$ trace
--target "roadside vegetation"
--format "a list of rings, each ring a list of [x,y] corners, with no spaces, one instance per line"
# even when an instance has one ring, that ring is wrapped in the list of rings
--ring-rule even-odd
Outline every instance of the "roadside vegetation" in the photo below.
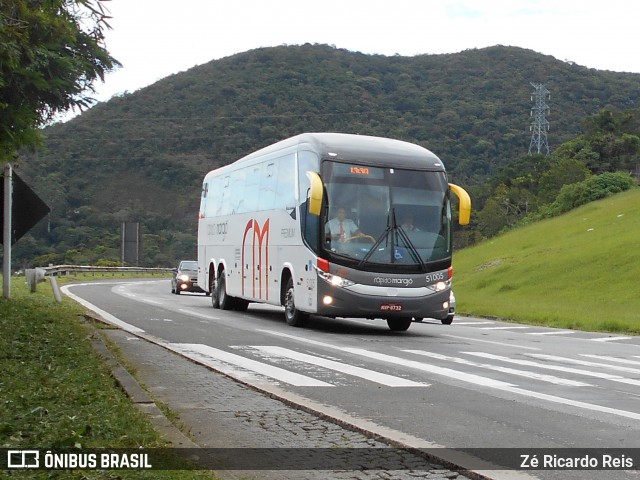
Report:
[[[454,257],[454,283],[458,313],[495,317],[545,326],[617,333],[640,334],[640,296],[638,292],[638,279],[640,275],[640,250],[637,245],[640,234],[640,189],[636,188],[586,204],[567,213],[512,230],[474,246],[457,251]]]
[[[86,282],[109,279],[114,279],[163,278],[171,278],[171,272],[155,271],[136,272],[122,271],[115,271],[111,272],[105,271],[96,271],[94,272],[70,272],[56,277],[58,285],[74,282]]]
[[[60,305],[56,302],[49,283],[39,284],[37,293],[29,293],[22,277],[15,277],[12,282],[12,299],[0,301],[0,421],[0,447],[5,448],[156,448],[168,446],[142,412],[138,411],[115,382],[108,367],[94,352],[90,344],[93,330],[85,325],[83,308],[65,297]],[[149,471],[110,470],[60,471],[13,471],[15,478],[37,478],[128,479],[153,478],[177,480],[188,479],[217,479],[211,472],[191,470]]]
[[[227,164],[259,148],[304,131],[330,131],[390,137],[422,145],[441,157],[451,181],[467,189],[474,203],[473,226],[455,237],[460,248],[493,236],[555,199],[562,185],[583,181],[587,176],[619,171],[640,173],[640,75],[588,69],[517,47],[498,46],[444,55],[391,56],[367,55],[325,45],[304,45],[261,48],[215,60],[161,80],[139,91],[121,94],[68,122],[43,129],[44,148],[34,153],[24,152],[16,172],[43,198],[55,214],[38,225],[17,244],[13,252],[15,265],[24,268],[54,264],[96,265],[100,262],[120,260],[120,224],[139,221],[144,248],[139,262],[145,266],[166,266],[196,255],[197,218],[202,180],[207,171]],[[552,93],[549,140],[552,156],[528,155],[532,70]]]

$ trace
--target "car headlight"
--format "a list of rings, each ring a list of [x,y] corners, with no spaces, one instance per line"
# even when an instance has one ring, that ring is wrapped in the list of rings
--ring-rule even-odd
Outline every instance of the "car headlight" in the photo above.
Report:
[[[333,286],[342,287],[347,287],[355,284],[355,282],[343,278],[339,276],[328,273],[318,269],[317,271],[319,276],[323,279],[328,282]]]
[[[182,274],[178,277],[180,281],[186,282],[190,281],[190,277],[189,276],[185,274]]]

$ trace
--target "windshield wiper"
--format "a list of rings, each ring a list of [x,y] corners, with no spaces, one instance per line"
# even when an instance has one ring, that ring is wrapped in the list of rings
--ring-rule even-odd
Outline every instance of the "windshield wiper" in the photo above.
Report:
[[[402,239],[412,258],[416,263],[420,265],[422,271],[425,272],[427,271],[425,264],[419,252],[402,227],[397,225],[396,220],[395,214],[395,210],[393,208],[391,209],[394,228],[397,233]]]
[[[389,212],[387,220],[387,227],[377,239],[368,252],[359,263],[358,267],[362,267],[377,250],[377,249],[385,239],[391,238],[391,246],[390,251],[391,259],[390,263],[395,263],[396,245],[396,235],[398,235],[409,252],[414,262],[420,265],[422,271],[427,272],[426,267],[418,251],[407,235],[403,228],[397,224],[395,210],[392,206]]]

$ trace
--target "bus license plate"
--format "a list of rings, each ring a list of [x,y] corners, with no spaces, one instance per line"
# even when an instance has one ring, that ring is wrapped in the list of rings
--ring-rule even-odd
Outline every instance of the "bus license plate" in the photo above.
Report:
[[[402,305],[400,304],[382,304],[381,307],[381,311],[402,311]]]

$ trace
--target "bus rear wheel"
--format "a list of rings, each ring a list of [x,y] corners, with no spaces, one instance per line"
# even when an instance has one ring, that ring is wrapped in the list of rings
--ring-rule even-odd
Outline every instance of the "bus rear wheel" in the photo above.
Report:
[[[232,310],[234,306],[234,298],[228,295],[226,291],[226,285],[225,272],[226,271],[222,270],[219,275],[216,284],[216,288],[215,290],[220,309],[225,310]]]
[[[412,318],[408,317],[406,318],[391,318],[387,319],[387,323],[391,331],[406,331],[412,323]]]
[[[219,297],[218,287],[218,283],[216,279],[212,280],[210,286],[211,290],[210,295],[211,295],[212,307],[216,309],[220,308]]]
[[[293,279],[289,278],[287,283],[284,301],[286,323],[291,326],[298,327],[302,327],[309,315],[296,309],[294,301],[294,290]]]

